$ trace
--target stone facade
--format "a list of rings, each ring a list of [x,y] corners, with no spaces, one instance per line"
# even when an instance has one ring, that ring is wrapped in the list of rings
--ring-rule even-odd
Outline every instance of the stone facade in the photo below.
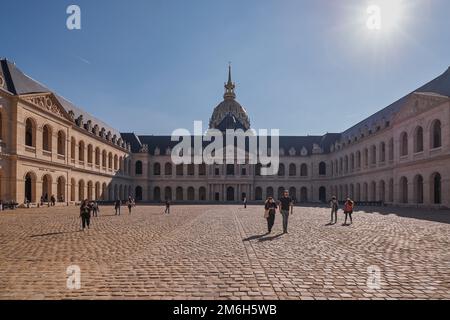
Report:
[[[0,120],[1,125],[0,198],[4,201],[14,200],[19,203],[30,201],[33,205],[39,202],[40,197],[54,195],[63,204],[74,203],[84,198],[105,200],[124,199],[130,194],[139,201],[158,202],[167,199],[182,202],[239,202],[244,196],[250,201],[260,201],[271,195],[276,197],[286,188],[298,202],[323,202],[335,195],[342,200],[348,196],[358,201],[380,201],[388,204],[409,206],[450,207],[450,69],[434,80],[346,131],[342,133],[303,137],[280,137],[280,168],[277,176],[260,176],[258,166],[246,164],[222,165],[173,165],[170,154],[174,145],[167,136],[137,136],[131,133],[118,133],[86,114],[76,114],[80,112],[47,88],[32,91],[10,63],[3,60],[0,75]],[[237,102],[230,74],[225,90],[224,101],[215,108],[210,124],[211,128],[249,128],[250,122],[246,110]],[[24,88],[20,93],[10,89],[7,78],[20,82]],[[5,76],[8,71],[16,77]]]

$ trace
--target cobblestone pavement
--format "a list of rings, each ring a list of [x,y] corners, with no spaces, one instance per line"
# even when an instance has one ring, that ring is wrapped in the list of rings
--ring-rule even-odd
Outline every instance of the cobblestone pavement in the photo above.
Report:
[[[141,206],[130,215],[122,209],[122,216],[114,216],[111,207],[101,207],[101,216],[93,219],[93,225],[89,231],[81,232],[77,208],[61,207],[0,212],[0,299],[412,299],[450,299],[450,211],[426,212],[410,209],[375,209],[354,213],[354,225],[342,226],[342,214],[337,225],[326,225],[329,219],[329,209],[316,207],[297,207],[290,219],[289,234],[281,235],[281,216],[277,214],[274,232],[265,236],[266,226],[261,207],[254,206],[244,209],[239,206],[173,206],[171,215],[162,215],[163,207]],[[67,290],[67,268],[70,264],[81,267],[81,290]]]

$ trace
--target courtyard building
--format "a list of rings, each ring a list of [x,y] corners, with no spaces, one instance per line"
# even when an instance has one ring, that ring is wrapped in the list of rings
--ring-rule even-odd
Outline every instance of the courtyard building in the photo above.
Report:
[[[269,196],[279,197],[283,190],[288,190],[297,203],[326,202],[335,194],[340,201],[350,197],[357,201],[382,203],[401,206],[450,207],[450,68],[438,77],[341,133],[329,133],[319,136],[280,136],[279,146],[280,164],[277,175],[262,176],[260,165],[248,164],[195,165],[191,164],[174,165],[170,155],[177,142],[171,142],[171,136],[137,135],[132,132],[121,133],[92,116],[51,90],[26,75],[8,60],[0,61],[0,200],[36,205],[53,194],[61,204],[76,203],[85,198],[110,201],[131,196],[142,202],[160,202],[167,199],[176,202],[238,202],[245,198],[251,201],[260,201]],[[211,129],[238,129],[247,130],[251,128],[249,113],[237,100],[230,69],[223,99],[214,109],[209,125]]]

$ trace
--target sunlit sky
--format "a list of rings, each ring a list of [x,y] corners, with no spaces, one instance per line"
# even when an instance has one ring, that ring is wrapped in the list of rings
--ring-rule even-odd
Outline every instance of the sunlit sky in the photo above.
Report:
[[[1,29],[0,56],[14,61],[23,71],[102,120],[122,131],[143,134],[169,134],[176,128],[193,129],[193,120],[203,120],[206,126],[214,108],[222,99],[223,85],[226,80],[228,61],[232,62],[237,99],[248,111],[253,128],[281,128],[281,135],[301,135],[343,131],[445,71],[450,65],[450,0],[339,0],[237,0],[215,1],[208,0],[58,1],[1,0]],[[66,9],[69,4],[78,4],[82,11],[82,30],[69,31],[66,27]],[[381,8],[381,30],[369,30],[366,24],[368,18],[367,9],[373,3]]]

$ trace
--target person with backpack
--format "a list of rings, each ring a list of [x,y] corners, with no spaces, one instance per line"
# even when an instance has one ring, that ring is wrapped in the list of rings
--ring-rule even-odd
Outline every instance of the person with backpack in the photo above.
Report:
[[[276,209],[278,208],[277,204],[276,203],[273,199],[273,197],[268,197],[268,198],[265,203],[265,213],[264,217],[267,219],[268,231],[269,235],[271,233],[275,220]]]
[[[347,198],[344,205],[345,220],[344,225],[347,225],[347,219],[349,216],[350,220],[350,224],[352,224],[352,215],[354,208],[354,202],[349,198]]]
[[[337,213],[339,208],[339,204],[337,200],[336,196],[333,196],[330,202],[331,212],[331,219],[330,224],[336,224],[337,222]]]
[[[80,216],[82,223],[82,230],[84,231],[87,226],[88,230],[90,227],[91,208],[87,199],[81,203],[80,210]]]

